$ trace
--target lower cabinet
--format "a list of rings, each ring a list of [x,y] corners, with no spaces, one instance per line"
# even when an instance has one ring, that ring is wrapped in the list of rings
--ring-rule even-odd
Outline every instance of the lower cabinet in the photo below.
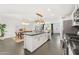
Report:
[[[48,33],[43,33],[41,34],[32,36],[26,35],[24,37],[24,49],[26,49],[30,51],[31,52],[32,52],[36,50],[38,48],[48,40]]]

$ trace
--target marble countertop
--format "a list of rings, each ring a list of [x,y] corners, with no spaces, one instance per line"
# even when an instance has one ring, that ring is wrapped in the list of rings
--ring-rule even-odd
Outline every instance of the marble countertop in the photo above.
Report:
[[[40,32],[26,32],[22,34],[24,35],[32,36],[39,35],[45,33],[44,31]]]

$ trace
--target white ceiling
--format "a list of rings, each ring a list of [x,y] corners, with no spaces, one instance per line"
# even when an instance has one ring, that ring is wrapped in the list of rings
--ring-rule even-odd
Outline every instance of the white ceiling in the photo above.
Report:
[[[72,4],[22,4],[24,5],[20,4],[15,5],[17,4],[10,4],[12,5],[8,4],[7,5],[5,4],[2,5],[0,5],[0,14],[11,14],[18,15],[16,14],[21,15],[26,15],[27,17],[31,16],[31,17],[35,15],[37,9],[41,9],[43,12],[44,16],[52,15],[59,16],[67,16],[71,14],[74,9],[74,6],[76,5]],[[50,9],[49,11],[47,10]]]

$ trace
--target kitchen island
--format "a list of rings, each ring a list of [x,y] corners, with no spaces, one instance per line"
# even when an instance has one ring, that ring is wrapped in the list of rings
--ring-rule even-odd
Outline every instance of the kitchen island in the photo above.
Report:
[[[24,49],[26,49],[30,52],[32,53],[33,52],[42,45],[46,42],[48,41],[48,33],[43,31],[44,32],[31,32],[23,33],[24,37]]]

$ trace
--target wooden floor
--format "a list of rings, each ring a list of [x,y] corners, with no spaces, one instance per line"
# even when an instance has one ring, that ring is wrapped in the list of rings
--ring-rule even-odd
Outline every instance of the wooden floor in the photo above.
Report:
[[[17,42],[13,39],[9,38],[10,39],[0,40],[0,55],[24,55],[24,51],[23,47],[24,43],[23,42],[19,43],[15,43]]]
[[[25,55],[23,54],[28,55],[63,55],[64,53],[63,48],[62,50],[60,42],[60,38],[59,34],[55,34],[53,35],[51,40],[47,42],[34,52],[35,53],[29,54],[28,51],[24,50],[23,45],[24,47],[24,43],[23,42],[19,43],[19,44],[15,42],[15,40],[11,38],[3,40],[4,41],[0,40],[0,55]]]
[[[55,34],[51,37],[53,38],[49,41],[48,41],[34,52],[32,53],[30,53],[26,50],[23,52],[27,55],[63,55],[64,53],[64,51],[61,47],[60,38],[59,34]]]

